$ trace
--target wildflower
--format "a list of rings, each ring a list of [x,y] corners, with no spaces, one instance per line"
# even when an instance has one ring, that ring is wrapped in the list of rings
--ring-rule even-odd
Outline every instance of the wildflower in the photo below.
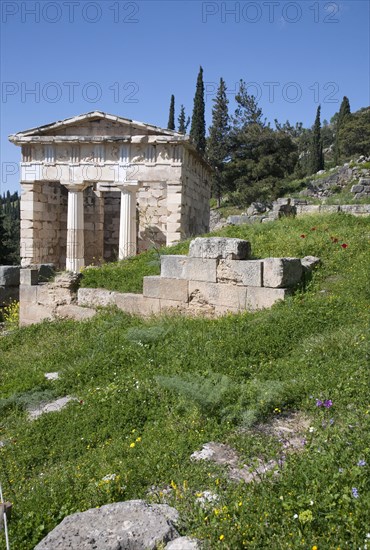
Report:
[[[130,448],[134,448],[135,446],[135,442],[133,442],[130,444]]]
[[[224,535],[222,534],[219,536],[219,540],[222,541],[224,539]]]
[[[321,400],[317,399],[316,400],[316,406],[319,407],[323,406],[323,402]]]
[[[361,467],[362,467],[366,465],[366,461],[362,459],[356,464]]]
[[[334,424],[334,420],[332,417],[329,421],[330,425],[333,425]]]
[[[298,514],[294,514],[293,518],[296,519],[298,518]]]
[[[358,489],[355,487],[353,487],[352,490],[352,495],[354,498],[358,498],[359,496]]]
[[[312,548],[312,550],[318,550],[318,548],[315,544]]]
[[[343,243],[342,245],[341,243],[341,247],[344,249],[345,249],[349,246],[345,243]]]
[[[301,234],[300,236],[301,238],[305,238],[307,236],[305,234]]]
[[[142,438],[141,437],[137,437],[139,438],[136,438],[136,442],[141,442]]]
[[[330,408],[333,404],[331,399],[327,399],[329,400],[325,400],[323,404],[325,408]]]

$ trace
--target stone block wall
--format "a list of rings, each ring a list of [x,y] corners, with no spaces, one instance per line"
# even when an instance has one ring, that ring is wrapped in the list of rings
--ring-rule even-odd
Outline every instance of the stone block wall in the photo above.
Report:
[[[59,276],[53,283],[38,285],[37,270],[21,269],[20,304],[21,324],[28,324],[45,319],[53,319],[59,317],[68,317],[80,320],[89,318],[94,314],[97,307],[115,306],[128,313],[143,316],[157,314],[174,310],[184,314],[214,316],[245,311],[254,311],[270,307],[279,300],[284,300],[302,281],[306,273],[319,263],[319,259],[314,257],[298,258],[268,258],[260,260],[252,260],[250,243],[241,239],[219,238],[196,238],[190,245],[189,255],[165,255],[161,257],[161,275],[143,277],[143,294],[122,293],[101,289],[82,288],[76,289],[76,281],[71,274]]]
[[[19,297],[20,266],[0,266],[0,308],[4,306],[8,305],[13,301],[18,301]]]
[[[184,156],[186,160],[183,165],[182,176],[183,185],[182,212],[184,223],[181,229],[184,237],[188,237],[203,234],[209,231],[210,211],[209,207],[210,195],[210,191],[209,170],[207,170],[203,162],[187,151]]]

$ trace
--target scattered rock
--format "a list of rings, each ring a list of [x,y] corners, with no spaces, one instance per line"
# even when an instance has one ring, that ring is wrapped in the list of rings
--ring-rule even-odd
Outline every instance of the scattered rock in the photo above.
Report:
[[[73,514],[67,517],[36,546],[34,550],[155,550],[159,544],[166,544],[180,537],[175,527],[178,521],[178,512],[166,504],[149,504],[141,499],[110,504]],[[166,548],[190,550],[200,548],[196,546],[176,546],[172,547],[167,544]]]
[[[59,373],[57,372],[52,372],[48,373],[45,373],[44,375],[47,380],[57,380],[59,377]]]
[[[309,427],[309,420],[299,413],[292,414],[274,418],[270,423],[258,425],[254,429],[263,432],[273,437],[278,439],[282,446],[282,452],[278,458],[267,461],[267,462],[257,457],[252,460],[250,464],[243,464],[237,452],[229,446],[221,443],[211,442],[204,444],[200,451],[196,451],[191,455],[191,459],[196,460],[207,460],[212,461],[221,466],[227,466],[229,479],[236,481],[243,481],[247,483],[262,481],[261,480],[265,474],[272,471],[277,475],[284,464],[286,453],[296,451],[302,449],[305,443],[304,434]]]
[[[45,413],[57,412],[64,408],[70,401],[76,401],[77,399],[70,396],[66,396],[49,403],[44,404],[40,404],[37,408],[33,408],[28,410],[30,420],[33,420]]]
[[[313,256],[305,256],[301,261],[302,266],[305,273],[309,273],[310,272],[319,265],[321,261],[320,258]]]
[[[200,550],[201,548],[201,544],[199,540],[197,539],[192,538],[188,537],[180,537],[170,542],[166,545],[165,550]]]

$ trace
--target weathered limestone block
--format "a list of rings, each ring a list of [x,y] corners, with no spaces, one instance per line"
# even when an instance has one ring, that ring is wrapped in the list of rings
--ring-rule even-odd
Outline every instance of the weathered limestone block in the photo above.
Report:
[[[217,281],[220,283],[228,283],[247,286],[262,286],[263,280],[263,260],[249,260],[245,261],[241,260],[220,260],[217,269]]]
[[[322,204],[324,205],[320,205],[320,213],[337,213],[339,210],[340,212],[340,206],[336,205],[326,205]]]
[[[53,284],[44,283],[37,286],[37,303],[46,306],[55,307],[58,305],[68,305],[72,303],[74,299],[74,295],[71,290],[66,288],[54,286]]]
[[[153,550],[164,545],[179,536],[175,527],[178,522],[178,514],[176,510],[167,505],[148,504],[140,499],[110,504],[69,515],[36,546],[34,550],[63,550],[67,549],[74,550],[116,550],[125,548],[135,550]]]
[[[55,277],[54,282],[55,286],[57,286],[63,288],[67,288],[73,290],[77,290],[80,281],[82,277],[81,273],[64,272],[59,274]]]
[[[320,258],[313,256],[305,256],[301,261],[302,266],[304,271],[306,272],[311,271],[319,265],[321,261]]]
[[[273,288],[294,287],[301,281],[302,275],[302,266],[300,258],[264,258],[263,277],[263,286]]]
[[[101,307],[105,307],[110,306],[115,304],[116,292],[104,289],[96,288],[80,288],[77,292],[77,301],[79,306]]]
[[[212,237],[213,238],[196,238],[190,242],[189,257],[208,259],[215,259],[244,260],[249,258],[251,253],[251,246],[249,242],[241,239]]]
[[[24,303],[20,302],[20,325],[24,326],[41,322],[44,320],[53,320],[53,310],[54,308],[50,306],[46,306],[38,304]]]
[[[213,259],[206,259],[189,257],[184,255],[165,255],[161,257],[161,276],[167,278],[173,278],[200,281],[216,282],[216,278],[217,260]]]
[[[169,311],[167,310],[173,311],[182,312],[180,313],[186,312],[188,308],[188,304],[187,301],[182,301],[170,299],[162,299],[164,298],[160,299],[160,310],[163,311]]]
[[[285,299],[289,292],[287,289],[281,288],[252,287],[248,287],[247,291],[246,308],[249,311],[253,311],[272,307],[277,301]]]
[[[364,189],[364,185],[362,185],[356,184],[351,187],[351,192],[354,193],[361,193]]]
[[[201,550],[202,546],[201,547],[201,542],[197,539],[185,536],[184,537],[180,537],[170,542],[166,545],[165,550]]]
[[[226,306],[234,308],[238,310],[245,310],[246,306],[247,288],[235,285],[225,284],[209,283],[205,282],[189,281],[189,304],[195,299],[198,302],[201,296],[205,302],[213,306]]]
[[[3,265],[5,266],[0,266],[0,286],[18,286],[20,281],[20,266],[7,266]]]
[[[136,315],[141,315],[146,316],[154,314],[159,313],[160,309],[160,299],[145,297],[141,294],[127,293],[120,293],[116,292],[115,303],[118,308],[128,313]]]
[[[38,285],[39,270],[36,268],[25,268],[20,270],[20,285]]]
[[[20,285],[19,290],[19,294],[20,302],[23,303],[37,303],[37,294],[38,286],[36,285]]]
[[[297,214],[318,214],[320,211],[320,205],[301,205],[297,206]]]
[[[188,280],[182,280],[167,278],[159,276],[148,276],[143,278],[143,293],[144,297],[174,300],[184,302],[188,301]]]
[[[233,315],[240,313],[242,310],[229,306],[214,306],[214,316],[219,317],[230,314],[235,314]]]
[[[58,306],[55,313],[57,317],[65,319],[72,319],[77,321],[81,321],[89,319],[96,315],[96,310],[91,308],[78,306],[78,305],[71,304],[67,305]]]

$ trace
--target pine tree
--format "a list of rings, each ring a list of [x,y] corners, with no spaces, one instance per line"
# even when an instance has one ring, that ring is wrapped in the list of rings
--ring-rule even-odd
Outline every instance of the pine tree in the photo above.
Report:
[[[235,97],[237,105],[233,119],[234,127],[240,129],[252,124],[255,124],[262,127],[266,124],[262,120],[262,109],[258,107],[258,104],[255,96],[248,94],[244,80],[240,80],[239,86],[239,90]]]
[[[209,137],[207,141],[207,157],[211,165],[215,169],[214,188],[214,193],[218,201],[218,206],[220,206],[222,193],[225,185],[224,180],[224,175],[225,161],[228,155],[228,137],[230,128],[229,124],[228,101],[226,94],[227,89],[224,80],[220,77],[220,82],[212,111],[212,125],[209,129]]]
[[[188,118],[186,119],[185,109],[184,105],[181,105],[180,109],[180,113],[178,119],[178,131],[181,133],[185,134],[190,123],[190,117],[186,117]]]
[[[205,132],[205,109],[204,94],[203,71],[201,66],[197,78],[196,90],[194,100],[193,114],[192,117],[190,135],[197,150],[202,154],[205,152],[206,143]]]
[[[174,95],[171,95],[170,106],[169,113],[169,117],[168,121],[167,128],[171,130],[175,130],[175,99]]]
[[[321,135],[321,127],[320,116],[321,106],[318,106],[317,111],[316,117],[313,129],[310,154],[310,173],[314,174],[323,169],[324,167],[323,149]]]
[[[340,160],[341,152],[340,131],[343,126],[344,122],[348,119],[351,114],[350,106],[348,98],[344,96],[341,104],[337,119],[336,128],[335,142],[334,149],[334,158],[335,164],[339,164]]]

